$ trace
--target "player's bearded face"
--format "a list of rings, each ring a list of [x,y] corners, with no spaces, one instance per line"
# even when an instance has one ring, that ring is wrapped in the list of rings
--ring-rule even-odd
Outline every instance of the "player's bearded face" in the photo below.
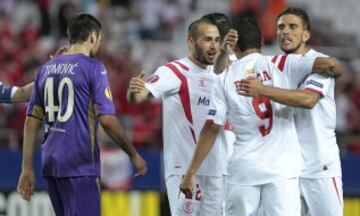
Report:
[[[216,26],[210,26],[208,25],[206,29],[199,29],[200,34],[194,45],[194,57],[201,63],[206,65],[210,65],[214,64],[214,62],[217,56],[218,50],[219,52],[220,40],[219,33]]]
[[[287,14],[280,17],[277,23],[277,38],[281,48],[285,53],[296,53],[300,48],[305,46],[305,44],[309,38],[309,32],[305,30],[303,25],[304,25],[300,17],[297,16],[292,14]]]

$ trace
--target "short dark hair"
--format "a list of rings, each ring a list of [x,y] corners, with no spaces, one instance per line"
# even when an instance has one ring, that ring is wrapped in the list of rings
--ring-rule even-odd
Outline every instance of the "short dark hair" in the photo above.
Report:
[[[295,7],[289,7],[285,9],[278,15],[277,20],[277,21],[284,15],[292,14],[293,15],[297,16],[302,20],[303,24],[305,30],[311,31],[311,26],[309,17],[307,13],[303,8]]]
[[[245,18],[241,18],[236,21],[234,25],[235,31],[236,29],[238,33],[238,37],[237,46],[240,50],[240,51],[244,51],[247,49],[254,48],[261,49],[262,38],[261,31],[257,23],[252,19],[247,17]]]
[[[70,19],[67,25],[67,33],[70,44],[80,43],[86,41],[92,32],[96,32],[97,35],[99,35],[101,30],[101,23],[93,16],[89,14],[78,14]]]
[[[194,21],[189,25],[188,30],[188,36],[193,37],[195,39],[197,39],[199,35],[199,31],[198,30],[200,25],[203,24],[215,25],[214,26],[216,25],[214,24],[207,19],[203,19],[201,18],[199,19],[198,19]]]
[[[217,26],[218,30],[219,30],[220,36],[222,42],[225,36],[228,32],[231,27],[231,23],[229,18],[224,14],[215,12],[216,13],[210,13],[203,16],[202,19],[207,19],[212,23]]]

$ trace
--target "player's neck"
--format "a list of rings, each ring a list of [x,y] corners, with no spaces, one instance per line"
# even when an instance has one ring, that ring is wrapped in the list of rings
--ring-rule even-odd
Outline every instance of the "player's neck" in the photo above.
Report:
[[[299,47],[296,51],[292,52],[294,54],[298,54],[304,56],[310,49],[310,48],[306,46],[301,46],[303,47]]]
[[[246,49],[245,51],[239,51],[237,54],[238,57],[241,58],[246,56],[250,54],[257,53],[261,53],[261,50],[257,48],[248,48],[250,49]]]
[[[203,69],[206,69],[208,65],[204,64],[197,60],[194,56],[191,55],[188,57],[190,60],[191,61],[197,66]]]
[[[70,46],[69,50],[65,53],[64,52],[65,56],[67,54],[83,54],[87,56],[90,56],[90,49],[86,46],[82,44],[74,44]]]

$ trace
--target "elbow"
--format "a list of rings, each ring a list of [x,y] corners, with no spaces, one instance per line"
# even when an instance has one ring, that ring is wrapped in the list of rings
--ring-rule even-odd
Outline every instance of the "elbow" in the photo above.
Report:
[[[316,104],[318,100],[316,99],[318,98],[313,97],[309,97],[305,99],[302,102],[301,107],[305,109],[312,109]]]
[[[105,131],[107,131],[110,127],[111,129],[112,121],[113,123],[113,118],[115,118],[114,116],[108,115],[101,115],[99,118],[101,126],[102,126]]]
[[[331,65],[330,67],[331,69],[334,73],[334,77],[338,78],[339,77],[343,74],[343,69],[342,65],[339,60],[333,57],[330,57],[331,61]]]

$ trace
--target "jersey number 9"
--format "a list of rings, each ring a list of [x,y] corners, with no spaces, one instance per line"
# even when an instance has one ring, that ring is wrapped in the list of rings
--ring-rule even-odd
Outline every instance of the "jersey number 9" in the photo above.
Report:
[[[256,114],[259,118],[263,120],[265,119],[269,119],[269,123],[268,126],[264,125],[259,126],[259,130],[263,137],[269,134],[272,128],[273,122],[273,112],[271,104],[269,99],[264,97],[254,97],[252,101],[252,105],[254,109]]]

